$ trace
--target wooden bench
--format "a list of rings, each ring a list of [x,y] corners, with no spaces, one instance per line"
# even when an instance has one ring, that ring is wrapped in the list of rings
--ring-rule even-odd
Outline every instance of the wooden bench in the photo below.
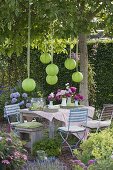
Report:
[[[25,140],[26,141],[26,145],[25,146],[31,149],[31,154],[33,150],[33,144],[38,141],[42,139],[43,135],[43,130],[42,126],[43,126],[41,123],[37,122],[27,122],[25,123],[21,123],[17,125],[16,125],[15,129],[19,135],[21,139],[21,140]]]

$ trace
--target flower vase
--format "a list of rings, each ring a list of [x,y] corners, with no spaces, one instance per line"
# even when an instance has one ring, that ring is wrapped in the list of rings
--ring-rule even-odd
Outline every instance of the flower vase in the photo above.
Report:
[[[67,106],[70,106],[71,104],[71,97],[68,97],[67,100]]]
[[[66,100],[66,98],[62,98],[61,106],[66,106],[67,105]]]
[[[78,106],[78,100],[75,100],[75,106]]]
[[[49,106],[53,106],[53,101],[49,101]]]

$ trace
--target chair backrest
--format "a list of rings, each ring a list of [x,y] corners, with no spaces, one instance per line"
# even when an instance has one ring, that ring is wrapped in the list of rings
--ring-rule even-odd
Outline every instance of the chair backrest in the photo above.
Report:
[[[4,117],[6,117],[7,118],[9,123],[11,123],[11,117],[14,117],[15,116],[16,121],[19,122],[20,108],[18,104],[14,104],[12,105],[6,105],[4,109]]]
[[[71,109],[70,112],[68,122],[68,126],[71,126],[71,122],[72,124],[75,123],[76,124],[77,123],[81,123],[81,125],[84,121],[84,124],[87,124],[88,110],[89,109],[83,108],[74,108],[76,109]]]
[[[100,116],[101,121],[102,120],[105,120],[112,119],[113,113],[113,105],[104,105],[102,112]]]

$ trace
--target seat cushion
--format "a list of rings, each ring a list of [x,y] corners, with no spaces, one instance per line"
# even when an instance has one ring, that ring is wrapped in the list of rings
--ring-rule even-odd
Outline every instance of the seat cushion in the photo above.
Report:
[[[11,122],[11,126],[16,126],[21,123],[19,122]]]
[[[26,123],[21,123],[16,125],[17,128],[25,128],[29,129],[38,128],[44,125],[41,124],[43,123],[35,122],[24,122]]]
[[[95,128],[102,127],[106,127],[110,126],[111,122],[111,120],[102,121],[96,120],[89,120],[91,121],[87,121],[87,126],[86,124],[87,127],[92,129]]]
[[[61,131],[68,132],[68,131],[73,133],[76,132],[80,132],[85,130],[85,128],[84,127],[76,126],[70,126],[68,130],[68,126],[64,127],[60,127],[59,126],[58,131]]]

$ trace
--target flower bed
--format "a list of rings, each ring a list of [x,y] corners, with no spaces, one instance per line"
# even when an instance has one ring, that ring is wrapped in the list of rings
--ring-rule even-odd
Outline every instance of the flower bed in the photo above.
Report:
[[[27,153],[25,149],[23,149],[23,145],[20,139],[19,138],[19,137],[12,133],[9,134],[9,133],[0,132],[0,163],[2,166],[3,167],[8,168],[12,170],[18,169],[22,167],[26,162],[27,161],[27,157],[26,153]]]

